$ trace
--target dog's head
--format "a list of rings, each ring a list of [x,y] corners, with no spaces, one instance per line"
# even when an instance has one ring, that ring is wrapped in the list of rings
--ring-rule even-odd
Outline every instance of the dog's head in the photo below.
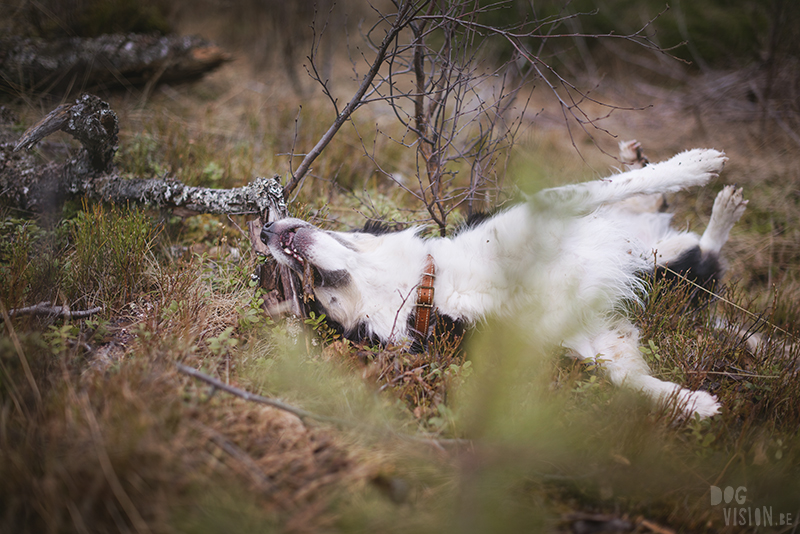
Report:
[[[315,286],[332,288],[339,287],[350,283],[347,265],[358,250],[353,239],[346,239],[332,232],[323,231],[304,221],[297,219],[287,218],[265,225],[261,232],[261,238],[277,261],[291,268],[302,275],[309,264],[315,277]]]
[[[272,256],[280,263],[289,267],[305,279],[305,285],[311,284],[316,301],[330,319],[341,325],[346,333],[360,332],[367,336],[375,336],[383,341],[404,335],[405,324],[414,304],[414,297],[409,297],[418,283],[424,258],[421,241],[415,238],[414,230],[390,234],[377,235],[365,232],[339,232],[325,231],[299,219],[285,218],[264,226],[261,232],[261,240],[267,245]]]

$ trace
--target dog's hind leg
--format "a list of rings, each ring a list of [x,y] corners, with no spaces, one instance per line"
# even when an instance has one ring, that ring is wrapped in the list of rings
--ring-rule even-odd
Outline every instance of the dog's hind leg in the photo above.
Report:
[[[638,331],[632,324],[622,321],[614,328],[604,331],[600,334],[568,344],[568,348],[578,352],[580,358],[587,360],[594,360],[603,367],[610,381],[614,384],[639,390],[659,405],[674,406],[688,416],[698,415],[703,418],[712,416],[719,412],[720,406],[715,397],[703,391],[692,391],[681,387],[675,383],[663,381],[651,376],[650,371],[639,350]]]

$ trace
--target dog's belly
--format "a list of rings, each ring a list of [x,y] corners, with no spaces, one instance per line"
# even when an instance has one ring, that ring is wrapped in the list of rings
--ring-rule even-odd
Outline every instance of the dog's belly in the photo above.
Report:
[[[635,291],[640,283],[635,274],[649,267],[642,254],[643,245],[613,219],[602,211],[579,218],[558,218],[550,214],[538,216],[524,207],[514,209],[471,232],[466,238],[436,243],[432,252],[437,262],[436,305],[440,312],[457,319],[475,322],[492,315],[517,321],[538,340],[557,344],[570,333],[599,324],[626,299],[635,298]]]

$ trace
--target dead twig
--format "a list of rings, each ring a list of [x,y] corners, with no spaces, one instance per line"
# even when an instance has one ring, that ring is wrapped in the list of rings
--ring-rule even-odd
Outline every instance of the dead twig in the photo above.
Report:
[[[277,400],[254,394],[227,384],[193,368],[176,362],[177,369],[183,373],[205,382],[219,389],[248,401],[264,404],[290,413],[298,417],[305,423],[307,419],[311,419],[343,426],[355,427],[358,423],[350,422],[337,418],[313,413],[300,409]],[[389,431],[390,435],[403,440],[427,444],[442,451],[445,445],[452,446],[472,446],[471,440],[459,439],[453,439],[408,435]],[[232,448],[228,453],[236,455]]]
[[[24,132],[14,149],[15,152],[23,149],[30,150],[43,138],[59,130],[63,131],[80,141],[85,150],[92,168],[97,171],[102,172],[110,170],[119,144],[118,135],[119,129],[117,116],[106,102],[93,95],[84,94],[73,103],[62,104]]]
[[[14,206],[34,211],[43,211],[51,209],[69,195],[81,195],[119,204],[139,203],[172,210],[181,215],[204,213],[232,215],[257,214],[264,218],[276,206],[285,210],[281,184],[274,178],[257,177],[245,186],[231,189],[217,189],[190,186],[166,176],[158,178],[130,178],[121,174],[114,166],[113,159],[118,147],[118,117],[108,104],[94,95],[84,94],[74,102],[59,106],[25,132],[13,147],[0,146],[0,160],[9,162],[0,175],[0,197]],[[79,141],[84,148],[63,164],[38,165],[35,159],[25,153],[47,136],[59,130],[64,131]]]
[[[72,310],[67,306],[52,306],[50,301],[44,301],[32,306],[12,309],[8,311],[9,317],[24,315],[39,315],[61,317],[75,319],[85,318],[103,311],[103,307],[99,306],[85,310]]]
[[[260,403],[291,413],[299,418],[304,422],[309,419],[342,425],[349,425],[351,424],[341,419],[317,414],[300,409],[277,400],[254,394],[227,384],[219,380],[188,366],[178,363],[177,367],[180,372],[191,376],[207,383],[218,389],[239,397],[247,401]]]
[[[48,40],[36,38],[4,38],[0,46],[0,85],[22,94],[35,93],[67,94],[76,87],[75,80],[82,80],[79,85],[91,90],[118,87],[144,87],[143,101],[156,83],[193,80],[233,60],[233,56],[211,42],[196,36],[117,33],[88,38],[82,37],[70,37]]]

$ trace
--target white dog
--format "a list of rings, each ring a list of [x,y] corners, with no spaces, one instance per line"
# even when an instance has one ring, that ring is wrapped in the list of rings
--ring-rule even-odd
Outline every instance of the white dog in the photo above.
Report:
[[[314,297],[330,319],[340,324],[346,333],[387,341],[424,340],[432,333],[433,316],[473,324],[491,315],[517,321],[530,333],[530,342],[545,346],[563,345],[581,359],[598,361],[614,384],[635,388],[660,403],[675,402],[686,414],[713,415],[720,409],[715,397],[703,391],[691,391],[652,377],[638,347],[638,330],[622,313],[622,304],[636,298],[643,274],[654,270],[654,253],[659,265],[692,274],[702,282],[720,275],[719,251],[747,205],[740,191],[728,185],[718,194],[708,228],[702,236],[670,229],[670,214],[643,211],[640,203],[622,202],[637,195],[657,195],[703,184],[720,172],[727,158],[716,150],[695,149],[676,155],[673,159],[595,181],[545,190],[535,195],[528,203],[511,208],[449,238],[420,239],[417,228],[380,235],[324,231],[296,218],[281,219],[263,228],[261,237],[276,260],[305,275],[307,284],[313,284]]]

